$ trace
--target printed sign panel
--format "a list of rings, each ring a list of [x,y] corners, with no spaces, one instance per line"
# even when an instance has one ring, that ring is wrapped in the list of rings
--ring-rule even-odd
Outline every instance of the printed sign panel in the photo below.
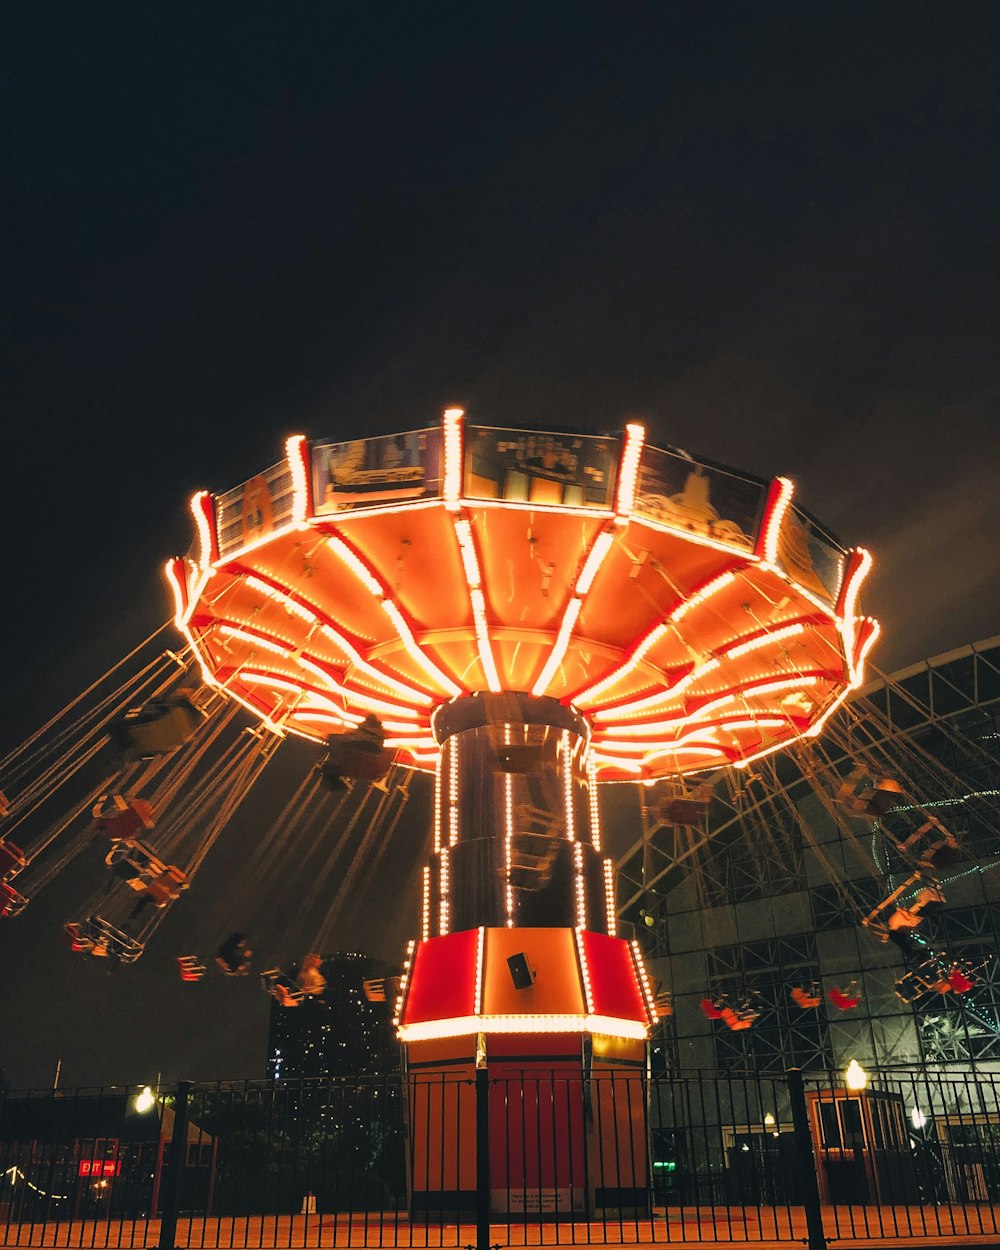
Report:
[[[469,426],[466,430],[466,447],[464,493],[468,498],[610,509],[613,505],[620,442],[613,438],[582,435],[570,435]]]
[[[225,555],[245,547],[283,525],[291,518],[293,507],[293,489],[291,475],[287,462],[282,462],[217,499],[217,517],[220,555]]]
[[[836,600],[843,574],[844,556],[839,547],[808,516],[791,506],[784,517],[778,539],[778,559],[782,569],[799,584],[819,597],[832,602]]]
[[[648,446],[642,451],[633,512],[671,527],[752,551],[766,493],[764,485],[700,463],[689,457]]]
[[[411,433],[336,443],[331,442],[317,443],[312,445],[313,498],[314,515],[321,515],[380,504],[438,496],[441,488],[441,430],[435,428]]]

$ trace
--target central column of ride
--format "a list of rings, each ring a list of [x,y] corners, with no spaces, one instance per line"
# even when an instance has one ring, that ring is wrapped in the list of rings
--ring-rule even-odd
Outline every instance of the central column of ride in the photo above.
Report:
[[[406,1046],[412,1154],[412,1206],[416,1212],[473,1207],[476,1193],[476,1065],[488,1067],[491,1210],[506,1216],[578,1216],[602,1207],[643,1207],[648,1193],[644,1087],[646,1038],[655,1013],[638,948],[616,936],[612,862],[602,856],[596,792],[589,765],[589,730],[584,720],[557,700],[507,692],[464,696],[438,709],[433,725],[441,751],[436,777],[433,854],[424,872],[421,940],[411,947],[398,1017],[399,1035]]]

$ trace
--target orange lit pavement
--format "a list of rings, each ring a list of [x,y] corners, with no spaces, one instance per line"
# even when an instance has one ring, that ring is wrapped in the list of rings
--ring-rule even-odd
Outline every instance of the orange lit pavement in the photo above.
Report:
[[[802,1208],[678,1208],[649,1220],[491,1224],[490,1247],[601,1244],[647,1247],[677,1244],[724,1245],[743,1242],[763,1248],[806,1244],[806,1225]],[[381,1218],[362,1214],[316,1215],[178,1220],[176,1243],[179,1250],[288,1250],[329,1247],[474,1248],[477,1234],[475,1224],[410,1224],[406,1216],[386,1212]],[[875,1244],[888,1247],[1000,1246],[1000,1233],[988,1230],[1000,1227],[1000,1208],[980,1205],[905,1208],[845,1207],[823,1209],[827,1241],[838,1250]],[[100,1221],[0,1226],[0,1246],[108,1250],[159,1246],[160,1221]]]

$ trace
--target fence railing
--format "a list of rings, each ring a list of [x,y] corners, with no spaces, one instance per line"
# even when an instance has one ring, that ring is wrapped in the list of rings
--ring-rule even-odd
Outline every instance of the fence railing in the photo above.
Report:
[[[175,1247],[497,1246],[565,1243],[806,1242],[815,1250],[830,1242],[900,1238],[990,1242],[1000,1233],[1000,1076],[968,1070],[897,1070],[872,1073],[864,1089],[848,1089],[841,1074],[696,1073],[649,1078],[642,1069],[585,1067],[562,1059],[517,1070],[513,1059],[500,1069],[412,1069],[409,1073],[299,1081],[191,1084],[145,1095],[131,1087],[0,1094],[0,1246]]]

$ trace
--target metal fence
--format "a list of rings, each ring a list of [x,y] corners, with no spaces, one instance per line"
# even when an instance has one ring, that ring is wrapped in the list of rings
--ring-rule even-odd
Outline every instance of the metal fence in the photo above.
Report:
[[[51,1247],[222,1247],[446,1246],[487,1248],[565,1243],[806,1242],[811,1246],[890,1238],[996,1242],[1000,1229],[1000,1076],[966,1070],[895,1070],[871,1074],[864,1090],[848,1089],[841,1074],[693,1074],[650,1078],[640,1069],[527,1068],[517,1072],[461,1068],[323,1080],[180,1085],[144,1098],[135,1087],[0,1095],[0,1245]]]

